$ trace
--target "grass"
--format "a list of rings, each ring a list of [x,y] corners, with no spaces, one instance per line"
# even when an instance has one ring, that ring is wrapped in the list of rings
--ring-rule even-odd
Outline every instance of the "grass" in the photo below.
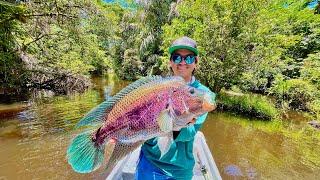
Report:
[[[223,110],[229,111],[241,114],[246,116],[255,117],[261,119],[269,120],[278,118],[280,113],[279,112],[271,101],[271,100],[264,96],[253,94],[249,94],[235,93],[231,91],[221,91],[218,95],[217,99],[218,109]]]

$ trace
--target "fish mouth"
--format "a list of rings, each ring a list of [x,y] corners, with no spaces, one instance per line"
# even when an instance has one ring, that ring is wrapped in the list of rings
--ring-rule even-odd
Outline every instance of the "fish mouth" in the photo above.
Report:
[[[215,108],[216,110],[216,105],[208,102],[204,102],[202,105],[202,109],[208,112],[213,111]]]
[[[216,104],[210,95],[211,94],[206,93],[203,98],[203,101],[202,106],[203,110],[207,111],[208,112],[212,111],[216,109]]]

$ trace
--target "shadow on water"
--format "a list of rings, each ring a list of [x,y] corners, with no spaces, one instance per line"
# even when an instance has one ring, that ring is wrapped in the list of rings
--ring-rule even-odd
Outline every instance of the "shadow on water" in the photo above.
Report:
[[[104,87],[113,87],[111,94],[114,94],[127,85],[129,82],[119,80],[111,75],[104,78],[93,77],[92,81],[95,86],[82,94],[74,94],[66,96],[55,96],[50,92],[36,92],[26,101],[10,104],[0,104],[0,179],[96,179],[104,169],[90,174],[79,174],[74,172],[68,164],[65,157],[67,147],[70,141],[80,130],[75,130],[74,126],[84,114],[104,100]],[[317,179],[317,175],[320,171],[320,148],[320,133],[306,125],[307,119],[297,115],[286,121],[273,121],[269,122],[253,120],[227,113],[215,112],[209,114],[208,118],[202,128],[219,169],[223,179]]]

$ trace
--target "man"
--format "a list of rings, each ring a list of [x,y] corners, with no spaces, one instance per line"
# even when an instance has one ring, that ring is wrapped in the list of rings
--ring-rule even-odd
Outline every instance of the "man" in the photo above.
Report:
[[[136,175],[136,179],[141,180],[141,179],[145,180],[174,179],[181,179],[185,180],[192,179],[195,162],[193,155],[193,144],[196,133],[200,128],[207,117],[207,112],[196,119],[192,119],[189,121],[193,124],[178,131],[173,131],[174,141],[170,146],[169,151],[161,157],[159,148],[157,144],[157,138],[150,139],[143,144],[141,148],[140,159],[137,168]],[[215,98],[215,94],[213,93],[206,87],[197,81],[193,75],[199,60],[196,42],[190,38],[186,37],[182,37],[174,41],[169,49],[170,57],[169,65],[174,75],[183,77],[185,81],[189,83],[190,86],[208,91],[212,93],[212,98]]]

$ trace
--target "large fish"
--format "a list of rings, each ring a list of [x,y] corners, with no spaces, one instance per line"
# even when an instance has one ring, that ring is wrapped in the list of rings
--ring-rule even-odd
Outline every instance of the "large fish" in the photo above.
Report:
[[[170,77],[164,78],[160,76],[151,76],[136,81],[120,91],[114,96],[109,98],[87,114],[77,125],[78,127],[85,126],[93,126],[98,127],[92,131],[87,131],[74,138],[67,151],[67,158],[69,163],[76,172],[83,173],[87,173],[96,170],[105,162],[107,169],[112,168],[116,162],[150,138],[162,136],[169,140],[168,144],[173,140],[172,133],[173,129],[177,131],[187,126],[191,119],[195,118],[204,113],[214,109],[214,99],[213,94],[207,91],[196,89],[187,85],[187,83],[180,77]],[[162,154],[168,151],[169,146],[160,149]],[[112,155],[105,157],[105,151]]]

